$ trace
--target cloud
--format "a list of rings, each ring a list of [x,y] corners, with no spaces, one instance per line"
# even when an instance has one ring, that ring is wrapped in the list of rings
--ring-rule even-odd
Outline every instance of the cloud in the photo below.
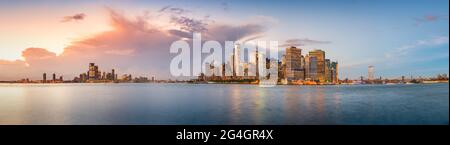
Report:
[[[117,50],[109,50],[105,51],[106,54],[121,55],[127,56],[131,56],[135,54],[135,49],[117,49],[119,50],[115,49]]]
[[[208,28],[208,33],[206,33],[206,37],[212,40],[215,40],[220,42],[229,41],[237,41],[243,38],[250,36],[259,35],[265,32],[268,29],[262,24],[252,24],[236,25],[238,26],[232,25],[219,24],[217,25],[213,25],[209,27]]]
[[[316,45],[323,44],[328,44],[332,43],[329,41],[325,41],[313,40],[306,38],[304,39],[291,39],[287,40],[281,45],[279,46],[281,47],[285,47],[294,46],[298,47],[299,46]]]
[[[56,54],[47,50],[43,48],[26,48],[22,53],[22,57],[23,57],[27,60],[25,61],[39,60],[43,60],[52,58],[56,57]]]
[[[429,39],[421,40],[417,40],[417,41],[411,44],[404,45],[400,47],[392,49],[394,50],[385,54],[386,59],[387,58],[391,58],[393,56],[402,56],[407,54],[412,51],[416,49],[420,49],[420,48],[436,46],[444,45],[449,43],[449,37],[447,36],[440,36]]]
[[[230,9],[229,4],[227,2],[223,2],[222,1],[221,6],[224,11],[229,11]]]
[[[184,31],[178,30],[174,30],[173,28],[172,30],[168,30],[169,33],[176,36],[183,38],[193,39],[192,38],[192,33]]]
[[[21,76],[23,77],[29,75],[30,70],[29,70],[27,66],[28,66],[26,62],[21,60],[10,61],[8,60],[1,60],[0,58],[0,72],[2,72],[0,76],[0,80],[16,80],[20,78],[20,77],[17,76]]]
[[[270,16],[261,15],[258,15],[254,16],[248,19],[250,21],[248,22],[255,23],[261,23],[268,26],[273,27],[277,25],[278,23],[279,25],[279,20],[275,18]]]
[[[423,16],[414,18],[415,22],[416,20],[416,25],[419,25],[423,23],[432,22],[443,20],[448,20],[449,18],[449,16],[447,15],[427,15]]]
[[[252,35],[242,38],[239,40],[237,40],[243,42],[252,41],[263,37],[266,35],[260,34],[255,34],[257,35]]]
[[[67,16],[63,17],[64,18],[60,21],[63,22],[67,22],[76,21],[83,20],[86,16],[87,15],[83,13],[79,13],[71,16]]]
[[[107,8],[110,20],[110,24],[113,29],[73,41],[64,50],[59,56],[51,52],[44,48],[28,48],[23,51],[22,55],[25,60],[12,61],[0,60],[0,71],[5,73],[0,76],[0,80],[13,80],[28,77],[31,79],[41,79],[42,73],[55,73],[58,75],[62,75],[67,79],[71,79],[81,73],[86,72],[88,63],[93,62],[99,65],[101,71],[109,71],[114,68],[120,74],[132,74],[135,76],[143,75],[147,76],[154,75],[158,78],[171,78],[169,71],[169,64],[174,55],[169,53],[169,48],[172,43],[183,38],[188,38],[192,37],[192,31],[203,30],[202,39],[223,42],[227,40],[234,41],[244,38],[261,34],[267,29],[263,24],[248,23],[231,25],[220,23],[208,23],[201,19],[192,18],[183,16],[173,21],[167,20],[167,25],[180,26],[180,29],[172,29],[175,27],[160,27],[154,24],[163,22],[159,19],[148,16],[126,17],[121,13],[111,8]]]
[[[166,6],[160,9],[158,12],[163,13],[178,14],[178,15],[183,14],[190,12],[190,10],[182,9],[184,8],[173,7],[169,5],[167,6]]]
[[[203,32],[207,30],[206,26],[208,25],[207,23],[202,20],[200,20],[183,16],[178,17],[176,16],[172,16],[171,19],[171,23],[175,24],[176,26],[180,26],[181,29],[190,32]]]
[[[167,6],[165,6],[158,11],[159,12],[163,12],[170,8],[172,6],[169,5]]]

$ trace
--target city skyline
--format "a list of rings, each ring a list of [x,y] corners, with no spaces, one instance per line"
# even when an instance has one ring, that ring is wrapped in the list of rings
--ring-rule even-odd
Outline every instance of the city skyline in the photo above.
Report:
[[[47,72],[43,72],[41,80],[34,80],[27,77],[18,80],[10,81],[0,80],[0,83],[203,83],[244,84],[259,84],[261,80],[270,79],[273,72],[259,72],[262,71],[268,71],[270,67],[276,67],[277,73],[276,84],[283,85],[337,85],[341,84],[345,85],[362,84],[414,84],[423,83],[427,84],[432,83],[448,83],[448,77],[446,73],[436,75],[431,77],[413,76],[408,77],[403,75],[397,78],[384,78],[381,76],[374,78],[374,65],[368,66],[368,72],[367,77],[360,76],[359,79],[339,78],[339,71],[338,62],[325,57],[326,52],[322,50],[318,49],[310,51],[303,56],[302,49],[293,46],[287,47],[285,52],[280,59],[270,58],[260,53],[258,48],[254,53],[248,52],[245,56],[241,56],[241,48],[240,44],[236,44],[229,56],[230,58],[220,64],[216,63],[202,62],[205,64],[204,68],[198,76],[192,76],[198,79],[191,79],[193,78],[178,80],[179,79],[157,80],[154,75],[146,75],[135,77],[131,74],[122,74],[120,77],[113,67],[109,72],[100,69],[100,67],[94,63],[89,63],[87,72],[80,74],[72,79],[63,80],[63,75],[57,77],[57,73],[52,73],[52,79],[47,79]],[[268,70],[258,69],[260,66],[265,66]],[[248,60],[245,59],[247,56]]]
[[[107,68],[113,68],[125,74],[141,75],[154,73],[158,78],[170,78],[167,74],[171,56],[168,52],[169,44],[180,39],[188,39],[186,33],[197,31],[203,32],[206,40],[232,41],[239,40],[276,40],[280,42],[280,50],[292,45],[307,51],[321,49],[332,55],[331,59],[339,62],[339,78],[356,79],[367,74],[367,67],[371,65],[376,66],[375,78],[398,78],[402,76],[428,77],[443,73],[448,73],[448,1],[383,1],[375,3],[368,1],[290,1],[284,4],[267,1],[246,1],[242,2],[232,1],[196,1],[192,2],[174,1],[93,2],[85,1],[70,2],[48,1],[39,2],[11,2],[7,4],[0,4],[1,31],[0,38],[0,80],[16,80],[27,77],[34,79],[42,78],[42,72],[56,72],[66,78],[72,78],[78,75],[73,73],[84,69],[86,63],[95,62]]]

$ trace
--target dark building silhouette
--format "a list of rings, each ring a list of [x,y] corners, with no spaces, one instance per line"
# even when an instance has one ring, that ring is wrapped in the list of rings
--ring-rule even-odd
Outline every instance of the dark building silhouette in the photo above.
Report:
[[[46,83],[47,79],[46,77],[46,73],[43,73],[43,83]]]

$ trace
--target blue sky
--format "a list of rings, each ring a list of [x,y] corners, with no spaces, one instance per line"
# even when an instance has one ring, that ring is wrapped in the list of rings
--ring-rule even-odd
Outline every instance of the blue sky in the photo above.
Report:
[[[433,76],[439,73],[449,73],[449,47],[448,43],[449,29],[449,0],[339,0],[284,0],[280,1],[268,0],[247,0],[239,1],[235,0],[209,1],[204,0],[190,1],[140,1],[6,1],[0,1],[0,19],[12,21],[16,21],[15,14],[19,17],[34,17],[33,9],[47,10],[43,12],[36,11],[38,19],[45,19],[44,17],[58,18],[58,12],[62,15],[74,13],[86,13],[88,16],[86,20],[93,17],[100,21],[107,21],[98,12],[107,7],[111,7],[132,15],[140,14],[147,10],[155,11],[167,6],[182,8],[188,10],[191,17],[202,17],[207,16],[216,23],[236,24],[255,21],[263,19],[268,28],[261,40],[276,40],[280,43],[290,39],[306,39],[331,42],[324,44],[313,44],[300,47],[304,49],[303,54],[312,49],[318,48],[326,51],[326,57],[332,60],[337,60],[340,64],[340,77],[354,78],[367,75],[367,68],[370,64],[375,66],[375,76],[394,78],[404,76]],[[28,43],[32,40],[38,41],[42,38],[32,37],[25,39],[16,40],[8,37],[24,35],[16,30],[5,29],[14,23],[0,25],[0,55],[0,59],[11,60],[20,59],[20,52],[26,49],[25,45],[34,45],[28,47],[44,47],[58,54],[62,52],[67,43]],[[81,35],[89,35],[101,31],[108,30],[107,22],[95,26],[95,30],[88,27],[93,25],[78,26],[70,25],[61,26],[61,31],[55,32],[55,36],[61,36],[63,40]],[[33,27],[35,22],[30,20],[29,24],[22,27]],[[49,35],[43,42],[57,39]],[[67,32],[69,27],[75,27],[72,32]],[[24,22],[29,20],[17,19],[17,21]]]

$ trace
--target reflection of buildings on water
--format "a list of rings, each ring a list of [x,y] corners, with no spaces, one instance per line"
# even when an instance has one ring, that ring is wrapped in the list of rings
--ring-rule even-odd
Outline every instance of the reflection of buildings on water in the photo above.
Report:
[[[286,90],[283,94],[283,103],[282,101],[283,108],[283,112],[284,117],[288,122],[282,122],[288,124],[301,124],[304,122],[289,122],[291,120],[302,121],[309,124],[319,124],[326,123],[321,121],[327,120],[326,118],[331,116],[327,116],[327,110],[335,109],[339,109],[338,104],[335,103],[331,104],[327,104],[326,101],[327,100],[326,95],[324,88],[318,87],[304,87],[300,88],[296,87],[291,87]],[[326,108],[330,106],[332,108]]]
[[[261,90],[253,90],[250,92],[241,86],[237,85],[233,85],[230,91],[231,96],[229,97],[230,111],[230,120],[229,120],[231,124],[236,123],[240,123],[259,124],[263,123],[266,118],[266,114],[268,109],[266,105],[266,101],[264,95],[267,91],[263,89]]]
[[[233,86],[233,88],[231,90],[230,102],[231,108],[230,106],[231,111],[230,118],[232,119],[231,122],[231,123],[235,123],[240,122],[242,115],[241,104],[242,106],[241,94],[240,87],[238,86]]]

